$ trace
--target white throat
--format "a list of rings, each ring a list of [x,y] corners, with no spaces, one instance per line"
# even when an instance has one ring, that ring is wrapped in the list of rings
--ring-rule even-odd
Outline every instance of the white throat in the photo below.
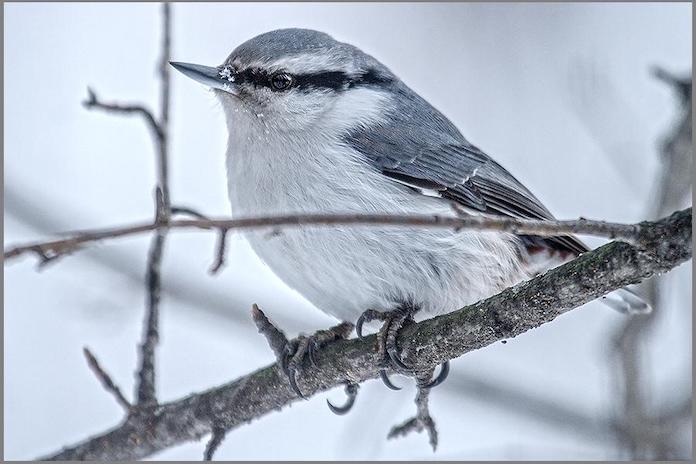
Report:
[[[352,127],[379,121],[384,111],[384,105],[389,96],[381,91],[362,88],[349,91],[335,98],[332,106],[321,113],[310,116],[300,115],[294,118],[305,118],[301,127],[291,128],[273,121],[280,115],[255,113],[238,105],[225,106],[229,135],[227,154],[228,186],[233,214],[243,216],[270,214],[286,214],[294,212],[313,212],[374,210],[374,202],[383,203],[384,178],[367,164],[355,151],[342,144],[340,136]],[[371,191],[373,184],[378,184],[380,192]]]

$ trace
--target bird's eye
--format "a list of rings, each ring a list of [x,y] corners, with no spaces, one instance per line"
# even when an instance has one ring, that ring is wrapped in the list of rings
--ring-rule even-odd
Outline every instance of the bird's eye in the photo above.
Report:
[[[271,86],[273,90],[278,91],[283,91],[289,89],[291,86],[293,81],[292,76],[284,72],[278,72],[273,74],[271,78]]]

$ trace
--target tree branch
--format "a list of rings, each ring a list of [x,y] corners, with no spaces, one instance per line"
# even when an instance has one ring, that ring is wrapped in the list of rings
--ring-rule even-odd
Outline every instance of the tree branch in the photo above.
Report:
[[[103,369],[94,355],[87,347],[83,347],[83,353],[90,368],[107,392],[111,393],[122,408],[128,413],[132,411],[132,406],[112,379],[107,372]]]
[[[65,238],[10,246],[3,251],[5,261],[30,253],[51,259],[70,253],[87,244],[164,229],[240,230],[263,229],[282,227],[326,226],[401,226],[439,228],[459,230],[467,229],[495,231],[526,235],[547,236],[569,235],[573,234],[590,235],[620,240],[629,243],[640,244],[642,224],[620,224],[582,218],[575,220],[529,220],[488,216],[463,216],[459,217],[428,215],[353,214],[297,214],[268,217],[255,217],[235,219],[198,219],[172,220],[165,222],[141,223],[110,228],[86,230],[71,233]]]
[[[142,116],[154,139],[158,140],[163,137],[162,130],[151,110],[140,104],[107,103],[99,100],[94,90],[88,87],[88,97],[82,104],[88,109],[99,109],[111,113],[126,115],[136,114]]]
[[[628,451],[630,459],[660,459],[671,457],[671,449],[676,443],[652,432],[655,428],[651,422],[649,407],[650,403],[649,380],[644,343],[646,334],[656,326],[659,315],[666,310],[661,297],[661,279],[657,276],[642,283],[643,292],[654,309],[651,314],[626,320],[614,335],[613,351],[617,361],[616,377],[619,416],[616,420],[618,432],[617,437]],[[673,87],[679,98],[677,117],[671,128],[660,143],[660,164],[648,214],[651,219],[659,218],[686,203],[692,187],[693,148],[692,133],[692,103],[691,78],[678,78],[656,67],[653,72],[656,77]]]
[[[162,55],[159,66],[161,81],[160,121],[158,124],[160,136],[154,140],[157,153],[157,176],[155,224],[159,226],[151,242],[148,258],[146,281],[148,296],[143,338],[139,348],[140,356],[140,364],[137,372],[136,393],[136,405],[141,408],[153,407],[157,404],[155,378],[155,349],[159,339],[159,307],[161,296],[161,270],[164,247],[169,228],[167,226],[172,215],[168,181],[168,130],[169,108],[169,89],[170,85],[169,74],[170,46],[171,42],[170,33],[171,22],[170,5],[165,2],[162,6],[163,32]]]
[[[398,340],[407,362],[413,363],[416,370],[425,370],[474,350],[482,348],[500,340],[513,337],[551,321],[561,314],[623,286],[636,283],[655,274],[666,272],[692,256],[692,213],[689,207],[655,223],[643,223],[640,227],[640,247],[618,242],[610,243],[529,281],[508,289],[492,297],[462,309],[411,325],[403,329]],[[278,366],[274,363],[241,378],[218,387],[158,406],[154,415],[145,418],[134,414],[110,430],[48,456],[52,459],[128,460],[142,458],[177,444],[202,438],[219,426],[228,431],[298,400]],[[301,380],[303,393],[308,396],[343,384],[347,381],[360,382],[377,377],[380,369],[378,355],[374,348],[376,338],[373,334],[363,340],[353,339],[335,343],[318,352],[316,357],[317,367],[307,365]]]
[[[156,405],[155,376],[155,349],[158,339],[159,304],[161,293],[161,279],[160,274],[163,252],[168,229],[168,224],[172,215],[168,181],[168,132],[170,88],[169,66],[171,43],[171,16],[170,5],[165,2],[162,6],[163,37],[162,42],[162,53],[159,66],[161,96],[160,101],[160,115],[158,121],[151,110],[140,104],[107,103],[100,101],[93,90],[88,87],[88,99],[82,103],[88,109],[98,109],[117,114],[137,114],[142,116],[151,132],[156,153],[157,186],[155,192],[155,220],[153,224],[157,226],[148,253],[146,280],[148,295],[143,339],[139,347],[140,363],[137,373],[136,392],[136,407],[131,412],[137,409],[141,412]],[[45,264],[63,255],[64,253],[38,247],[33,250],[41,259],[40,264]]]

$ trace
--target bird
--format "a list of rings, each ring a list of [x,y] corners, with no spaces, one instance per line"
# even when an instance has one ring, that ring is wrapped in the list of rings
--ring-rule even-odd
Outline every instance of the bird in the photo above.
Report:
[[[234,217],[267,216],[314,213],[373,214],[483,215],[553,221],[554,216],[531,191],[494,159],[466,139],[455,125],[381,62],[355,46],[336,40],[325,32],[290,27],[263,33],[237,46],[219,67],[171,61],[172,66],[187,76],[211,88],[224,113],[228,132],[226,163],[229,199]],[[351,227],[338,225],[330,228],[307,227],[283,231],[272,236],[254,230],[244,234],[256,254],[278,277],[322,311],[341,321],[354,322],[360,338],[364,322],[383,320],[378,339],[381,353],[394,368],[407,369],[393,341],[400,328],[414,319],[450,312],[481,300],[589,250],[587,246],[574,236],[540,237],[492,231],[430,229],[395,227]],[[650,306],[630,289],[621,289],[603,301],[626,314],[648,312]],[[286,354],[283,366],[296,392],[295,375],[299,369],[296,343]],[[338,338],[338,334],[310,342],[309,351],[325,342]],[[441,373],[428,386],[439,384],[449,370],[444,364]],[[395,388],[383,374],[386,385]]]

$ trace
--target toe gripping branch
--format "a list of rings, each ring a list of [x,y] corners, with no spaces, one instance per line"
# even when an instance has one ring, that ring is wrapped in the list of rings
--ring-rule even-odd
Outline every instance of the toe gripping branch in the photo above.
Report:
[[[388,367],[380,370],[380,376],[386,385],[393,390],[401,390],[390,381],[387,373],[388,369],[416,378],[418,389],[416,400],[417,415],[390,431],[388,438],[401,436],[414,431],[427,431],[434,450],[437,445],[437,433],[434,422],[428,410],[428,398],[430,389],[440,384],[447,378],[449,371],[449,362],[443,363],[437,376],[433,377],[434,369],[430,369],[426,372],[414,372],[413,367],[406,364],[403,360],[397,344],[398,333],[404,326],[413,323],[414,310],[407,308],[400,308],[394,311],[386,313],[373,310],[366,311],[358,320],[355,327],[359,338],[364,339],[362,331],[364,323],[374,320],[385,321],[377,336],[377,348]],[[329,329],[320,331],[311,336],[302,335],[289,341],[284,333],[275,326],[256,305],[252,305],[252,315],[260,333],[264,335],[275,355],[282,370],[287,377],[291,389],[299,398],[305,398],[297,382],[298,375],[302,373],[303,362],[307,357],[313,366],[317,366],[316,352],[328,344],[348,337],[354,325],[348,323],[343,323]],[[334,413],[340,415],[346,414],[354,405],[359,388],[358,384],[346,381],[345,388],[347,399],[344,405],[336,406],[327,400],[328,407]]]
[[[410,306],[402,306],[391,312],[382,312],[371,309],[366,310],[358,319],[355,326],[358,337],[364,340],[363,331],[364,324],[375,320],[383,321],[383,325],[377,334],[377,348],[388,367],[397,372],[416,377],[413,372],[413,366],[406,365],[397,344],[398,334],[403,328],[413,323],[413,316],[418,310]],[[419,386],[419,388],[428,389],[438,386],[446,379],[449,373],[449,360],[442,364],[439,375]],[[390,380],[386,369],[381,369],[380,378],[389,389],[400,390],[401,388],[393,384]]]
[[[381,312],[374,310],[367,310],[360,317],[356,323],[356,331],[359,338],[363,339],[363,325],[367,322],[379,320],[384,322],[377,335],[377,350],[388,367],[380,370],[380,376],[385,385],[392,390],[400,390],[400,387],[395,386],[389,378],[387,372],[387,368],[395,371],[415,378],[418,391],[415,400],[417,408],[417,414],[400,425],[393,427],[389,433],[387,438],[394,438],[406,435],[411,432],[421,432],[425,430],[428,434],[430,444],[435,451],[438,441],[438,436],[436,427],[429,410],[428,402],[431,389],[443,383],[449,373],[449,361],[444,362],[437,376],[433,377],[435,369],[429,369],[424,372],[416,372],[413,365],[409,366],[404,361],[397,343],[399,333],[404,326],[414,323],[413,316],[417,310],[408,306],[403,306],[391,312]]]
[[[255,303],[252,308],[252,315],[259,332],[264,335],[275,355],[281,368],[288,380],[290,387],[297,396],[304,399],[306,398],[298,386],[297,379],[302,373],[304,360],[308,358],[312,366],[317,367],[316,353],[325,346],[333,342],[347,338],[353,329],[353,324],[344,322],[326,330],[321,330],[310,336],[301,335],[294,339],[288,340],[284,333],[277,328],[265,315]],[[339,407],[329,404],[330,409],[337,414],[345,414],[353,405],[357,391],[357,385],[349,383],[345,386],[348,399],[346,405]]]

